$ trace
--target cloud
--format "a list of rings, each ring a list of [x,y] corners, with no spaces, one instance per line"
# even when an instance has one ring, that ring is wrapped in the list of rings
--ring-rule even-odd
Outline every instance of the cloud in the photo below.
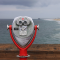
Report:
[[[53,5],[60,4],[60,0],[0,0],[0,5],[20,5],[20,7],[19,6],[16,8],[20,8],[22,6],[25,6],[21,8],[28,7],[46,7],[50,5]]]
[[[21,5],[30,7],[34,5],[37,1],[38,0],[0,0],[0,5]]]
[[[50,5],[46,7],[41,7],[37,9],[38,8],[26,9],[17,9],[13,6],[12,5],[10,6],[5,7],[2,11],[2,6],[0,9],[1,9],[0,12],[0,18],[14,18],[18,16],[27,16],[31,17],[35,19],[36,18],[59,18],[60,16],[60,4],[56,4],[58,5]],[[8,9],[7,10],[7,8],[8,8]]]
[[[60,0],[0,0],[0,5],[17,5],[29,7],[46,7],[50,5],[60,4]]]
[[[35,7],[46,7],[50,5],[55,5],[60,4],[60,0],[39,0],[35,5]]]
[[[0,0],[0,18],[13,18],[17,16],[29,16],[33,18],[39,18],[37,17],[44,18],[56,18],[60,17],[60,0]]]

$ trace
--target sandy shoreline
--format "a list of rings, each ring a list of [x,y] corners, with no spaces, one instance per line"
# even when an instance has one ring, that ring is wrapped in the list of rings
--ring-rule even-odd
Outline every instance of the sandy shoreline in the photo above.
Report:
[[[52,20],[60,21],[60,19],[54,19]]]

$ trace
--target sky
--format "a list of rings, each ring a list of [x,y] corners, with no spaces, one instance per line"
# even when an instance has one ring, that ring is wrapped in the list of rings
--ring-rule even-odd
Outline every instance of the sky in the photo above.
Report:
[[[28,16],[34,19],[39,18],[60,18],[60,0],[0,0],[0,19],[12,19],[19,16]]]

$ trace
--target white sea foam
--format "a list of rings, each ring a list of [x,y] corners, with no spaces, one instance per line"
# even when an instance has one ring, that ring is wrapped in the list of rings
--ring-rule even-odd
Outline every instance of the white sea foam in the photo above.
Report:
[[[45,19],[43,20],[50,21],[56,21],[59,25],[60,23],[60,21],[59,21],[52,19]]]
[[[59,24],[60,24],[60,21],[55,21]]]
[[[56,34],[55,34],[51,37],[56,38],[60,39],[60,33]]]
[[[55,21],[52,19],[45,19],[43,20],[50,21]]]
[[[54,30],[59,30],[60,32],[60,28],[58,28]]]

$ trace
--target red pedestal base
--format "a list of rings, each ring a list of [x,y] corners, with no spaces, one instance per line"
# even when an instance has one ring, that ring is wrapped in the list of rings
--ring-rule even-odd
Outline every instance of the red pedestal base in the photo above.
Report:
[[[21,49],[19,52],[19,56],[28,56],[27,51],[26,49]]]
[[[27,58],[20,58],[20,60],[27,60]]]

